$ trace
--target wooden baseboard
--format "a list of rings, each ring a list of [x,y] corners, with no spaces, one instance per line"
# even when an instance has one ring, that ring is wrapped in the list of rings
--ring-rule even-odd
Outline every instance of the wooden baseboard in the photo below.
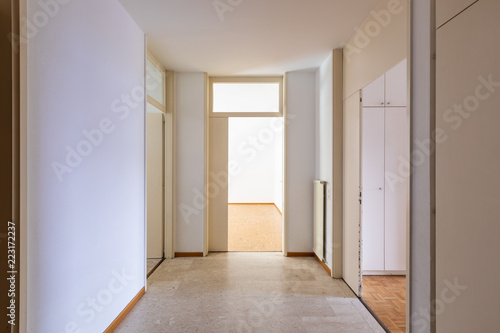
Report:
[[[228,203],[228,205],[276,205],[273,203]]]
[[[407,276],[406,271],[364,271],[363,270],[362,275],[371,276]]]
[[[282,216],[282,212],[275,203],[228,203],[228,205],[272,205],[276,207],[276,208]]]
[[[110,325],[104,332],[105,333],[109,333],[113,332],[116,328],[123,320],[126,316],[129,313],[139,300],[145,293],[145,287],[143,287],[139,292],[118,316]]]
[[[315,256],[314,252],[288,252],[287,255],[287,257],[313,257]]]
[[[314,254],[314,256],[322,266],[329,275],[330,277],[332,274],[330,268],[321,260],[320,260],[316,254]]]
[[[203,257],[203,252],[175,252],[175,257]]]

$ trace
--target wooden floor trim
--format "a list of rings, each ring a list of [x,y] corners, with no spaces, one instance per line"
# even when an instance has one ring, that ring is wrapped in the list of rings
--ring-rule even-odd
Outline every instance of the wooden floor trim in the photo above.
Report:
[[[228,205],[276,205],[273,203],[228,203]]]
[[[315,253],[314,256],[322,266],[329,275],[330,276],[332,275],[331,270],[322,260],[321,261]]]
[[[313,257],[315,256],[314,252],[288,252],[287,255],[287,257]]]
[[[203,257],[203,252],[175,252],[175,257]]]
[[[113,332],[126,316],[129,313],[139,300],[145,293],[145,287],[143,287],[139,292],[118,316],[110,325],[104,332],[105,333],[109,333]]]
[[[274,205],[275,207],[279,212],[282,216],[282,212],[281,211],[275,203],[228,203],[228,205]]]

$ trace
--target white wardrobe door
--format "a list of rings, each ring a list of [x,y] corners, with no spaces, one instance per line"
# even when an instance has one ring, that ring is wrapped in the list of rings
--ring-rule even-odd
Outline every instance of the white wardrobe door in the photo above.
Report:
[[[401,107],[402,106],[407,106],[407,98],[408,94],[407,89],[407,62],[408,61],[404,60],[386,73],[385,86],[385,100],[386,106],[390,107],[395,106]]]
[[[458,14],[476,1],[477,0],[436,0],[436,19],[437,27],[439,27]]]
[[[402,271],[406,270],[406,241],[408,189],[408,179],[404,173],[407,169],[406,161],[408,161],[408,117],[406,108],[386,108],[385,111],[385,270],[392,271]]]
[[[443,295],[454,281],[466,288],[455,301],[446,304],[446,309],[436,319],[436,332],[499,332],[500,322],[500,245],[500,144],[500,61],[500,0],[481,0],[439,29],[437,36],[437,79],[436,126],[442,130],[436,152],[436,295]]]
[[[363,106],[374,107],[379,107],[384,106],[385,102],[384,89],[385,91],[385,76],[383,75],[371,83],[362,90],[362,94]]]
[[[384,163],[384,108],[363,108],[362,115],[362,148],[361,175],[362,197],[362,225],[363,259],[362,267],[364,271],[379,271],[384,270]]]

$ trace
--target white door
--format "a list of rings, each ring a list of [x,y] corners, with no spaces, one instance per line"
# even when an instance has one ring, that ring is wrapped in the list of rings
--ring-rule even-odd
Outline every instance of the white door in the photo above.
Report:
[[[380,107],[385,105],[385,75],[382,75],[363,89],[363,107]]]
[[[362,217],[363,271],[383,271],[385,268],[385,236],[384,232],[385,228],[385,211],[384,184],[385,162],[384,158],[385,150],[385,113],[384,108],[363,108],[362,119],[362,129],[361,133],[362,141],[361,146],[362,156],[361,161]]]
[[[407,89],[407,62],[408,61],[404,60],[386,73],[385,76],[385,100],[386,106],[391,107],[402,107],[407,106],[407,98],[408,94]]]
[[[344,108],[344,206],[343,271],[343,277],[345,281],[358,296],[361,296],[362,281],[361,270],[361,245],[360,240],[361,236],[360,194],[360,124],[361,110],[360,93],[359,91],[345,101]]]
[[[209,179],[208,183],[209,209],[209,218],[208,222],[209,236],[209,251],[228,251],[228,118],[210,118],[209,123]]]
[[[147,185],[147,258],[163,258],[163,237],[164,233],[163,212],[163,185],[164,173],[163,162],[164,158],[163,133],[163,114],[160,110],[156,112],[147,112],[146,117],[146,153]]]
[[[408,146],[408,130],[409,126],[408,121],[407,108],[386,108],[385,113],[385,237],[385,270],[392,271],[406,271],[406,251],[408,204]]]

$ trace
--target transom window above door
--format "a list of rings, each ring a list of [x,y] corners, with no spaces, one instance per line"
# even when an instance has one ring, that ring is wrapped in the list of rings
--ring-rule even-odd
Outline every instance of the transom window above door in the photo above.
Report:
[[[282,116],[283,106],[283,77],[278,77],[212,77],[210,80],[210,94],[211,100],[210,107],[210,117],[246,117],[251,116],[268,117],[278,117]]]

